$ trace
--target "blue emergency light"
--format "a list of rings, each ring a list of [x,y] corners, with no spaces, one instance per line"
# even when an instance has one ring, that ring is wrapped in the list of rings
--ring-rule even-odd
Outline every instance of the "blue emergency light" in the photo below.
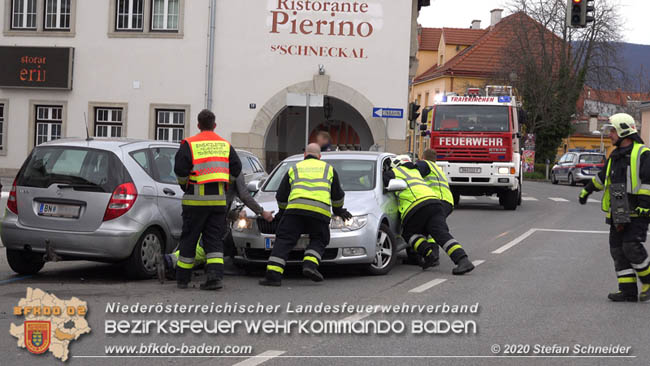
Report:
[[[509,96],[499,96],[498,98],[498,102],[501,103],[510,103],[511,101],[511,97]]]

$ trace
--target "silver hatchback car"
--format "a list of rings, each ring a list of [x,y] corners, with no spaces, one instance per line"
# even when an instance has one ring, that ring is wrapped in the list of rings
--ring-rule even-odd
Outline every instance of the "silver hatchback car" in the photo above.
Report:
[[[323,264],[359,264],[364,266],[368,273],[376,275],[387,274],[397,262],[397,253],[406,247],[406,243],[399,235],[400,225],[397,201],[394,194],[385,190],[382,181],[382,167],[390,162],[394,155],[388,153],[368,152],[324,152],[321,159],[333,165],[338,173],[345,196],[345,206],[354,217],[346,222],[335,216],[331,222],[331,238],[323,256]],[[235,261],[244,265],[252,263],[264,263],[268,260],[275,238],[273,225],[268,223],[261,218],[252,217],[253,213],[248,209],[247,218],[236,221],[233,227],[233,237],[237,251]],[[295,155],[286,159],[277,166],[264,183],[253,181],[249,183],[249,190],[256,191],[255,198],[267,211],[278,211],[275,194],[284,176],[291,167],[303,159],[303,155]],[[288,264],[301,264],[304,252],[309,240],[308,236],[303,236],[289,256]]]
[[[158,141],[123,139],[80,139],[63,139],[37,146],[23,164],[12,186],[2,227],[1,235],[10,267],[19,274],[36,274],[47,260],[71,260],[80,259],[107,262],[125,262],[125,270],[131,278],[148,278],[156,272],[155,253],[169,251],[177,245],[182,229],[181,208],[182,191],[177,183],[173,168],[178,144]]]

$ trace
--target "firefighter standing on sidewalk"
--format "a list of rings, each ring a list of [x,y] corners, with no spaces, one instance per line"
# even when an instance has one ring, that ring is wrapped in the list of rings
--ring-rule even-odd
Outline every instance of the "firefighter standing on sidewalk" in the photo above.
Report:
[[[610,250],[619,284],[619,291],[608,295],[609,299],[616,302],[631,301],[650,301],[650,258],[644,246],[650,221],[650,149],[645,146],[637,131],[633,117],[623,112],[610,117],[610,124],[605,126],[609,131],[610,140],[617,147],[610,155],[604,167],[580,193],[579,202],[584,205],[587,201],[589,195],[595,191],[605,190],[601,205],[603,211],[607,213],[606,221],[610,226]],[[638,295],[637,276],[642,285],[640,299]]]
[[[230,143],[215,133],[215,116],[210,110],[202,110],[198,116],[199,134],[183,140],[175,158],[174,170],[179,183],[185,192],[182,201],[182,209],[183,223],[176,274],[178,288],[188,288],[195,259],[196,245],[200,236],[202,236],[206,259],[205,271],[208,279],[199,287],[203,290],[214,290],[222,288],[223,268],[223,238],[226,231],[226,193],[230,176],[236,177],[240,175],[242,166],[239,158]]]
[[[411,163],[409,156],[403,155],[393,159],[391,166],[383,172],[383,183],[387,187],[391,179],[400,179],[406,182],[407,188],[396,193],[398,200],[400,216],[403,228],[402,235],[417,254],[423,258],[422,265],[423,269],[433,266],[437,260],[436,243],[445,250],[456,266],[451,272],[455,275],[461,275],[474,270],[474,265],[469,261],[468,256],[458,241],[456,241],[450,233],[445,220],[446,216],[441,203],[441,198],[430,188],[422,177],[417,165]],[[436,242],[429,242],[426,236],[431,236]]]
[[[338,175],[334,168],[329,164],[320,160],[321,147],[313,142],[306,147],[304,160],[291,167],[284,177],[276,194],[278,205],[280,210],[276,217],[280,219],[276,232],[276,239],[268,262],[265,278],[258,283],[264,286],[280,286],[289,253],[293,248],[302,234],[309,234],[309,244],[305,251],[303,259],[303,274],[316,282],[323,281],[323,277],[318,270],[325,248],[329,244],[330,236],[330,230],[329,225],[332,211],[344,220],[348,220],[353,217],[347,210],[343,208],[344,194],[340,184]]]

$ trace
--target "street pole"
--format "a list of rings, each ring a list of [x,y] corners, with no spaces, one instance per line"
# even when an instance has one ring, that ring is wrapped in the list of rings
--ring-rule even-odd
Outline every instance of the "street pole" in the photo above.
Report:
[[[309,120],[310,114],[309,116],[310,108],[310,93],[306,93],[306,112],[305,133],[305,152],[308,144],[309,144],[308,139],[309,141]]]
[[[387,146],[388,136],[387,138],[388,132],[388,118],[384,118],[385,126],[385,137],[384,152],[387,152]]]

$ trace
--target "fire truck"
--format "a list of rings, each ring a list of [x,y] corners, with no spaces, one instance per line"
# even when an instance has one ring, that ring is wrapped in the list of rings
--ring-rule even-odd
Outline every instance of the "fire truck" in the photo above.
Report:
[[[514,210],[521,204],[522,190],[522,177],[520,145],[519,120],[523,115],[510,86],[487,86],[483,96],[478,88],[469,89],[467,95],[444,95],[437,99],[431,108],[423,110],[430,136],[430,145],[437,153],[438,165],[446,172],[456,206],[462,196],[497,196],[500,204],[507,210]]]

